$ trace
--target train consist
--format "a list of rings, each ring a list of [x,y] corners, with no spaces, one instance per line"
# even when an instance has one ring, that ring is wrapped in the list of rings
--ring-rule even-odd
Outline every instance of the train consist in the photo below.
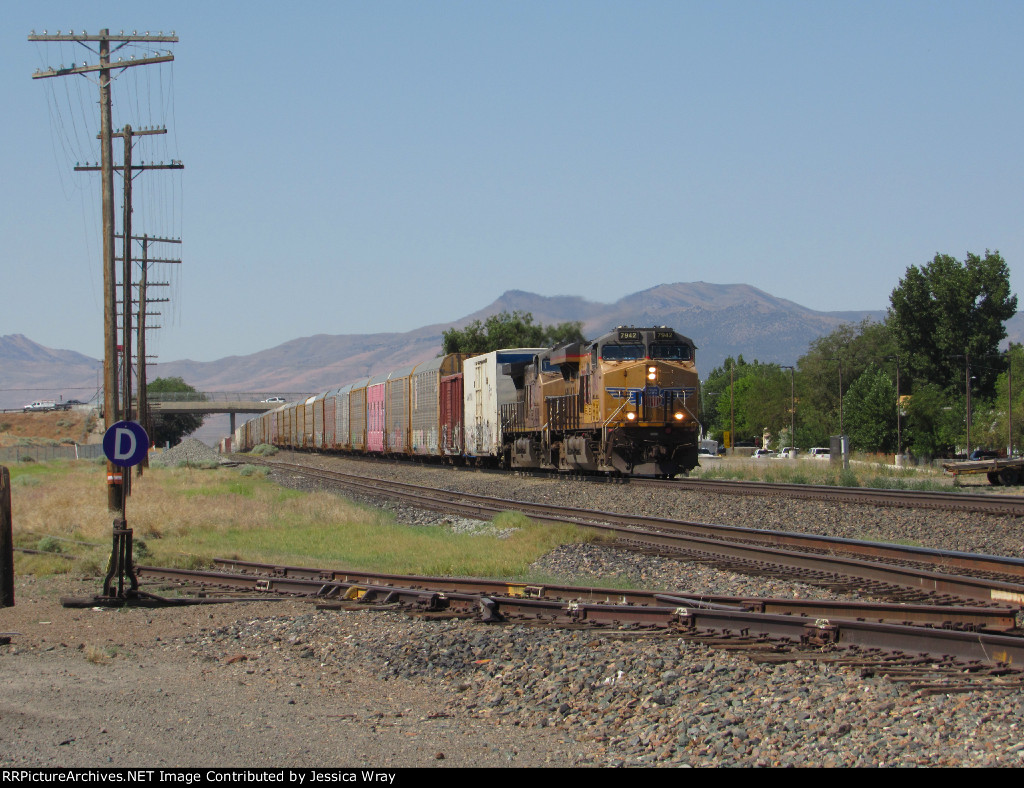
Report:
[[[591,342],[565,344],[551,348],[506,349],[475,356],[449,354],[421,364],[366,378],[300,401],[285,404],[243,424],[236,430],[235,446],[245,451],[263,443],[285,448],[433,458],[510,468],[534,468],[667,477],[687,472],[697,465],[699,434],[698,382],[693,341],[669,328],[620,327]]]

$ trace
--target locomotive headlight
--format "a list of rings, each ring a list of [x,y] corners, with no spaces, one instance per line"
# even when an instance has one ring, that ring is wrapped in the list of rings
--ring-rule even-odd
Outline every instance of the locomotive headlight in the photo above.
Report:
[[[682,421],[685,417],[684,413],[682,412],[676,412],[674,415],[675,420],[680,421]]]
[[[650,381],[657,381],[657,368],[654,366],[648,366],[647,369],[647,379]]]
[[[636,413],[632,411],[626,413],[626,416],[627,420],[631,421],[635,421],[637,417]]]

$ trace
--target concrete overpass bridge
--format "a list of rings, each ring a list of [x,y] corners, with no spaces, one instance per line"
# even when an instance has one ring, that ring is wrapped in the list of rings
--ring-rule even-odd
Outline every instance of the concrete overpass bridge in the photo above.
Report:
[[[230,430],[233,434],[235,428],[235,415],[239,413],[248,414],[260,413],[280,407],[282,404],[306,399],[314,394],[307,393],[238,392],[162,392],[148,395],[147,400],[151,413],[184,414],[204,415],[226,413],[230,415]]]

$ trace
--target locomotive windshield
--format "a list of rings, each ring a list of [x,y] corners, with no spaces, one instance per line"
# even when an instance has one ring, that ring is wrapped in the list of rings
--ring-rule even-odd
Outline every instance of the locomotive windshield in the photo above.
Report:
[[[691,350],[690,346],[683,344],[653,344],[650,348],[650,357],[653,359],[661,359],[679,361],[687,361],[691,359]]]
[[[601,352],[601,356],[603,360],[610,361],[619,361],[643,359],[646,358],[646,352],[643,344],[637,344],[621,345],[610,344],[603,346]]]

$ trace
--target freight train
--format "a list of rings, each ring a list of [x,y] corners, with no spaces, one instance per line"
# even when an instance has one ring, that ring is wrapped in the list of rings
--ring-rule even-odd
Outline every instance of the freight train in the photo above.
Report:
[[[700,429],[697,415],[699,386],[693,341],[668,327],[619,327],[588,343],[566,343],[552,348],[520,348],[499,350],[479,355],[448,354],[423,363],[374,376],[271,410],[239,426],[234,437],[236,447],[243,452],[263,443],[283,448],[431,458],[482,465],[663,477],[684,474],[697,465]]]

